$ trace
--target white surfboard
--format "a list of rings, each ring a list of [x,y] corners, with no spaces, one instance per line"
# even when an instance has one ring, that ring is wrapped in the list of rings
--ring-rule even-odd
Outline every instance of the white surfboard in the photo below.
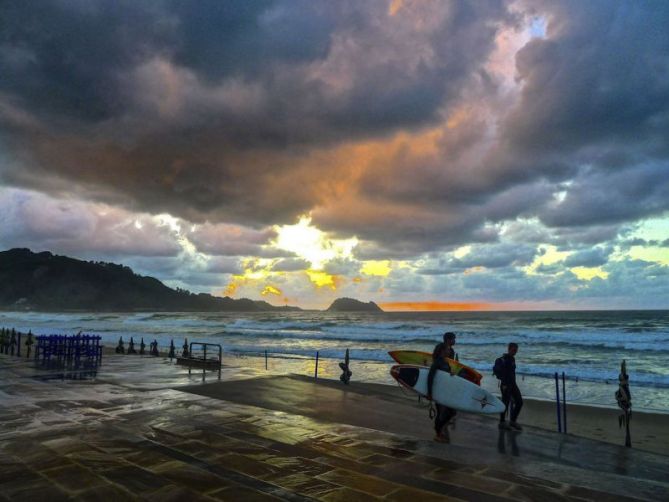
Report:
[[[489,414],[504,412],[505,407],[501,400],[488,391],[462,378],[454,376],[447,372],[438,370],[434,378],[432,398],[437,403],[459,410],[467,412]],[[427,385],[429,368],[412,365],[397,365],[392,367],[390,373],[401,385],[414,391],[422,396],[427,397]]]

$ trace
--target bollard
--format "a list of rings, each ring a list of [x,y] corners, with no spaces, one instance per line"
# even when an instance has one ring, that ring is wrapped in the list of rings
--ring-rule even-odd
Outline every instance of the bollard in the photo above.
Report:
[[[615,397],[618,405],[623,412],[623,415],[619,416],[619,427],[625,426],[626,430],[625,445],[627,447],[631,447],[630,420],[632,412],[632,404],[631,393],[629,387],[629,377],[626,371],[626,361],[622,360],[619,378],[619,388],[615,393]]]
[[[115,350],[116,353],[119,354],[125,354],[125,351],[124,344],[122,336],[121,336],[119,340],[119,342]]]
[[[207,346],[205,343],[204,347],[203,366],[202,381],[204,382],[206,378],[206,374],[207,354]]]
[[[127,354],[136,354],[137,352],[134,347],[134,340],[132,336],[130,339],[130,341],[128,347]]]
[[[26,358],[30,358],[31,351],[31,347],[34,343],[33,338],[31,331],[29,331],[27,337],[25,344],[27,348],[27,353]]]
[[[565,375],[564,371],[562,374],[562,394],[563,404],[562,408],[563,414],[563,431],[566,435],[567,431],[567,415],[566,398]]]
[[[146,345],[143,340],[143,338],[142,336],[140,343],[140,349],[139,354],[141,355],[145,355],[145,349]]]
[[[173,339],[171,339],[168,357],[169,357],[170,361],[175,358],[175,348]]]
[[[560,402],[559,388],[558,379],[558,374],[556,371],[554,375],[555,381],[556,395],[557,415],[557,419],[558,433],[562,433],[561,421]]]
[[[10,350],[10,355],[14,356],[15,351],[16,341],[16,333],[15,329],[12,329],[11,336],[9,344]]]
[[[187,338],[186,338],[183,346],[182,355],[183,358],[189,358],[190,356],[189,352],[189,348],[187,340]]]
[[[318,377],[318,365],[319,357],[319,353],[317,350],[316,354],[315,367],[315,373],[314,378],[317,379]]]
[[[342,369],[342,374],[339,379],[345,384],[348,385],[349,382],[352,375],[352,373],[349,368],[349,350],[347,347],[344,362],[340,362],[339,365],[340,369]]]

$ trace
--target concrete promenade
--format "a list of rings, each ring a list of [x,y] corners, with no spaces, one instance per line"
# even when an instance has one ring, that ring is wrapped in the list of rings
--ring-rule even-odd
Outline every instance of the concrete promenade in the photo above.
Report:
[[[396,387],[352,383],[348,388],[338,382],[286,376],[266,376],[266,372],[236,367],[224,367],[221,383],[215,381],[215,373],[208,373],[209,384],[200,384],[201,377],[158,357],[107,356],[95,379],[65,380],[59,372],[33,368],[29,361],[0,355],[0,500],[161,500],[321,500],[325,501],[388,500],[623,500],[628,499],[669,500],[667,473],[669,457],[528,427],[520,434],[498,431],[492,418],[459,414],[450,444],[435,444],[426,410]]]

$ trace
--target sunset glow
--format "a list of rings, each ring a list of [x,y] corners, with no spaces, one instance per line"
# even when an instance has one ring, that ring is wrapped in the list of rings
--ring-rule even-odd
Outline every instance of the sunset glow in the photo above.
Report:
[[[495,310],[495,305],[484,303],[460,303],[448,302],[428,301],[426,302],[388,302],[379,304],[383,309],[389,311],[472,311]]]

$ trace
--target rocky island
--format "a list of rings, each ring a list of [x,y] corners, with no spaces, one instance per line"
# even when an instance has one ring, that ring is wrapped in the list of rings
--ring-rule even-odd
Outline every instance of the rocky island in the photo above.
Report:
[[[340,298],[334,301],[326,311],[329,312],[384,312],[377,304],[372,301],[365,303],[355,299],[343,297],[345,298]]]

